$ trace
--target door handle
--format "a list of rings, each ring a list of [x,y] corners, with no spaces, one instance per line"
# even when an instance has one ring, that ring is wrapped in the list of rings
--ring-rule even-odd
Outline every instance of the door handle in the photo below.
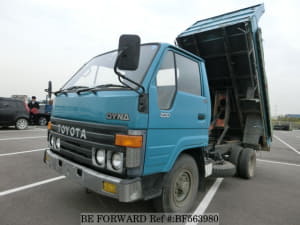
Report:
[[[198,120],[204,120],[205,118],[205,114],[203,114],[199,113],[198,116]]]

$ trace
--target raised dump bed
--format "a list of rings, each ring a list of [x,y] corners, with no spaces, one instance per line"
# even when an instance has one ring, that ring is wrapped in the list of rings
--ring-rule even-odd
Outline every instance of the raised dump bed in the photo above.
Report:
[[[177,37],[177,45],[205,59],[212,101],[212,122],[210,136],[211,143],[220,144],[235,141],[240,141],[245,145],[258,149],[260,145],[264,150],[269,150],[269,146],[271,141],[271,128],[266,76],[265,75],[264,60],[262,44],[261,30],[258,26],[258,21],[264,11],[264,4],[254,6],[196,22]]]

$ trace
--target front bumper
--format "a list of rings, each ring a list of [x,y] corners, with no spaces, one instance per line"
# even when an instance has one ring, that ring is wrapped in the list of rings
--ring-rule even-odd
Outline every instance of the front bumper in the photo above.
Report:
[[[142,198],[142,189],[141,178],[128,179],[124,179],[118,178],[101,173],[80,165],[76,163],[70,161],[52,152],[50,149],[46,149],[44,154],[44,162],[51,168],[82,185],[91,190],[102,195],[103,195],[118,199],[121,202],[130,202],[138,200]],[[116,185],[116,193],[107,192],[103,190],[103,182],[108,182]]]

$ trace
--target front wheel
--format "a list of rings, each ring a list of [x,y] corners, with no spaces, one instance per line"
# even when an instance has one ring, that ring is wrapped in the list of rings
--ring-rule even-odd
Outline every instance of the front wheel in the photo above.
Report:
[[[16,122],[16,126],[15,124],[16,129],[21,130],[23,130],[27,128],[28,126],[28,120],[24,118],[19,118]]]
[[[184,213],[189,212],[192,208],[194,204],[198,190],[199,178],[199,174],[198,167],[193,157],[186,154],[180,156],[170,172],[166,176],[165,181],[163,185],[162,195],[158,198],[154,200],[154,205],[156,210],[164,212],[179,212]]]

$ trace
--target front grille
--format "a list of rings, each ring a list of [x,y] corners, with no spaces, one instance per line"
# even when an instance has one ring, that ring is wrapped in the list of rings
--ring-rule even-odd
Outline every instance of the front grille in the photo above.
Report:
[[[55,152],[70,160],[94,169],[99,171],[103,171],[110,172],[106,170],[93,165],[92,162],[92,153],[93,149],[102,149],[118,151],[122,151],[126,150],[123,147],[115,146],[114,143],[115,134],[128,134],[128,129],[123,126],[102,124],[96,123],[86,122],[82,122],[55,118],[51,118],[52,128],[48,135],[59,137],[61,141],[60,146],[60,152]],[[86,139],[80,138],[80,134],[83,129],[85,130],[85,135]],[[62,133],[62,125],[64,129]],[[73,132],[70,132],[71,127]]]

